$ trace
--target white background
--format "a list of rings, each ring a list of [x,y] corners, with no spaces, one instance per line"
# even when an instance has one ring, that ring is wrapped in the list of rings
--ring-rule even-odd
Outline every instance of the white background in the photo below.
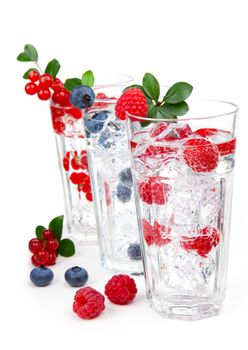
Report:
[[[248,24],[245,0],[171,1],[161,0],[145,1],[76,0],[65,1],[9,1],[1,1],[0,10],[1,56],[0,73],[1,187],[0,191],[1,211],[0,257],[1,261],[1,297],[0,318],[2,322],[0,341],[1,349],[35,349],[82,348],[135,349],[144,347],[170,349],[207,349],[221,347],[245,348],[247,341],[248,286],[247,259],[248,234],[247,229],[247,181],[248,103],[247,72],[248,68],[247,41]],[[240,105],[238,154],[235,181],[227,299],[225,308],[220,316],[196,322],[188,322],[163,319],[147,307],[142,279],[137,279],[140,292],[135,302],[125,307],[115,306],[107,302],[106,311],[99,318],[89,321],[80,320],[72,312],[71,306],[75,290],[66,286],[62,276],[66,268],[75,264],[86,266],[90,275],[89,284],[102,292],[105,283],[110,275],[101,270],[96,250],[85,248],[70,260],[59,260],[54,269],[55,275],[54,283],[48,288],[34,288],[29,281],[30,264],[27,243],[33,235],[36,224],[45,224],[53,217],[63,213],[63,200],[53,134],[47,104],[24,94],[22,74],[30,65],[16,62],[15,58],[26,43],[32,43],[38,48],[42,67],[55,56],[62,62],[61,78],[77,76],[87,69],[106,71],[113,70],[140,76],[147,71],[154,73],[159,79],[168,84],[183,80],[192,83],[196,94],[202,97],[230,100]]]

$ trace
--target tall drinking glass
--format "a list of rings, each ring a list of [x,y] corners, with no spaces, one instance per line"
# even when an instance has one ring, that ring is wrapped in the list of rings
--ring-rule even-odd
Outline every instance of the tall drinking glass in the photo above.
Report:
[[[194,320],[215,315],[220,311],[225,297],[232,194],[235,147],[236,143],[235,126],[238,107],[231,103],[219,101],[191,101],[189,114],[176,120],[154,119],[146,119],[128,115],[128,127],[136,203],[143,254],[147,297],[151,306],[159,313],[167,317]]]
[[[115,107],[117,99],[121,94],[124,88],[125,84],[106,84],[107,85],[95,87],[96,99],[94,104],[85,113],[84,119],[88,145],[88,153],[92,187],[101,257],[103,267],[116,272],[124,272],[134,274],[140,274],[143,270],[141,259],[137,218],[134,200],[133,187],[130,165],[130,158],[128,150],[128,145],[126,125],[125,121],[118,119],[115,113]]]

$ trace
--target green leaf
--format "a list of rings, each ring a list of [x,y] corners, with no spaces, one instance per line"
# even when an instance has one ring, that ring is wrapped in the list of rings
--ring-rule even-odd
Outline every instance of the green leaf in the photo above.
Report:
[[[81,84],[87,86],[92,87],[94,84],[94,76],[92,71],[90,70],[89,70],[85,72],[82,77]]]
[[[143,87],[140,85],[135,84],[131,85],[125,88],[123,91],[124,92],[132,88],[136,88],[140,90],[144,93],[145,93]]]
[[[17,56],[17,60],[21,62],[30,62],[33,60],[31,59],[23,52],[21,53]]]
[[[158,82],[156,78],[150,73],[145,73],[144,77],[143,78],[143,88],[148,97],[157,102],[159,98],[160,94],[160,87]]]
[[[184,101],[183,101],[176,104],[169,104],[165,103],[165,104],[159,107],[159,110],[162,114],[167,116],[168,117],[180,116],[184,115],[188,112],[189,108],[187,103]]]
[[[57,78],[56,77],[60,69],[60,64],[58,60],[56,59],[54,59],[50,61],[47,66],[45,70],[45,73],[50,74],[53,78]]]
[[[36,62],[38,61],[38,53],[36,49],[33,45],[29,44],[25,45],[24,49],[24,53],[25,53],[27,57],[29,57],[30,60]]]
[[[69,91],[69,92],[76,87],[80,85],[81,85],[81,79],[77,78],[71,78],[66,80],[64,85],[65,89]]]
[[[172,87],[170,87],[165,96],[163,100],[163,101],[167,103],[174,104],[181,102],[185,100],[189,97],[192,92],[193,88],[190,84],[183,82],[177,82],[179,83],[175,83]]]
[[[60,241],[62,235],[63,227],[63,221],[64,217],[62,214],[61,216],[55,217],[49,224],[49,229],[52,230],[56,238]]]
[[[28,79],[28,75],[31,71],[35,71],[39,72],[38,69],[34,68],[32,68],[28,69],[24,74],[23,77],[24,79]]]
[[[75,254],[75,246],[73,242],[69,239],[64,239],[60,241],[60,246],[59,244],[58,252],[61,256],[68,257],[69,257]]]
[[[36,237],[40,240],[42,240],[42,233],[46,228],[44,226],[38,225],[40,226],[37,226],[35,231],[36,235]]]

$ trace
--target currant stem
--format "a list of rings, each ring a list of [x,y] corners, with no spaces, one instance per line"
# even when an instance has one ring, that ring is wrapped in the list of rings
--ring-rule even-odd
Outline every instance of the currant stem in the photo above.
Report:
[[[34,62],[41,74],[43,74],[43,72],[38,62],[39,61],[36,61]]]

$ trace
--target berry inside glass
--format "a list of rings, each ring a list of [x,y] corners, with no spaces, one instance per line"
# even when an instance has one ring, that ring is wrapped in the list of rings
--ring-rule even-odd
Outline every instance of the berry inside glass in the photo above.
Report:
[[[150,304],[157,312],[168,317],[194,320],[215,315],[220,311],[225,296],[232,190],[235,148],[236,147],[235,124],[238,107],[231,103],[215,101],[193,101],[189,104],[190,110],[186,116],[168,120],[136,117],[128,114],[128,128],[133,174],[136,192],[136,201],[144,260],[147,295]]]

